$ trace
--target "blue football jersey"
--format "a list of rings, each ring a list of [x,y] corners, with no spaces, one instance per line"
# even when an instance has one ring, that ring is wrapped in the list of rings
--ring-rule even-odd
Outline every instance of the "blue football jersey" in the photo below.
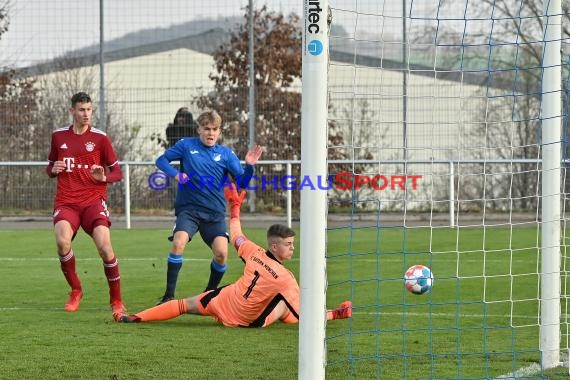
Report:
[[[175,161],[180,161],[184,172],[190,178],[186,184],[176,184],[178,188],[175,204],[176,209],[189,207],[201,211],[226,214],[226,202],[224,196],[224,186],[229,185],[229,181],[233,178],[241,181],[253,174],[253,165],[246,165],[245,171],[239,159],[231,149],[225,146],[217,144],[211,147],[207,147],[196,137],[180,139],[173,147],[166,150],[164,154],[157,158],[156,163],[157,167],[170,176],[175,176],[180,172],[169,163]]]

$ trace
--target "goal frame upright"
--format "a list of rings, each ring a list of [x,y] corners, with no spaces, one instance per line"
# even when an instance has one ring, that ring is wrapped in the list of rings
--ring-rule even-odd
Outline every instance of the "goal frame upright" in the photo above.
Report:
[[[326,350],[325,346],[326,300],[326,263],[327,191],[322,189],[302,189],[300,196],[300,312],[299,335],[299,357],[298,361],[299,379],[306,380],[325,379]],[[303,6],[302,57],[302,95],[301,118],[301,178],[316,178],[320,176],[326,179],[327,169],[327,107],[328,80],[327,76],[329,48],[327,19],[329,10],[328,0],[304,0]]]
[[[561,230],[561,145],[562,131],[561,108],[561,20],[561,0],[544,0],[543,5],[544,17],[543,44],[541,117],[542,139],[542,203],[541,248],[540,303],[540,340],[541,366],[545,369],[560,365],[560,354],[561,266],[560,248]]]

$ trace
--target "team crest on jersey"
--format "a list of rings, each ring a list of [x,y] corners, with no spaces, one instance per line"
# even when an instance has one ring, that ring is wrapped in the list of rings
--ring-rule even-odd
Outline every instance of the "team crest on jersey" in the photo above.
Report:
[[[242,244],[246,241],[246,238],[243,236],[239,236],[235,241],[235,243],[234,243],[236,247],[240,246]]]
[[[220,161],[221,157],[221,155],[219,154],[215,154],[213,158],[214,161]]]
[[[86,149],[88,152],[92,152],[95,148],[95,143],[94,143],[90,141],[85,144]]]

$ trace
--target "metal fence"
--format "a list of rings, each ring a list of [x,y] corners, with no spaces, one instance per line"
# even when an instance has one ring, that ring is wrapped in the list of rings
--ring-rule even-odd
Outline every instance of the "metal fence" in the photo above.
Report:
[[[259,161],[255,176],[247,189],[249,193],[255,194],[255,212],[285,216],[289,225],[298,218],[299,200],[299,190],[309,190],[320,187],[329,189],[329,214],[349,213],[398,215],[403,221],[406,214],[423,214],[430,223],[435,215],[445,216],[449,226],[456,226],[458,219],[468,214],[501,213],[508,217],[515,213],[538,214],[540,160],[521,160],[508,160],[388,161],[382,162],[333,160],[328,163],[337,170],[329,172],[328,178],[303,178],[299,175],[301,161]],[[157,183],[152,183],[153,174],[160,173],[152,161],[121,161],[124,180],[108,187],[109,205],[114,215],[123,214],[127,228],[131,228],[131,215],[168,215],[173,210],[176,187],[175,181],[163,175]],[[50,216],[56,184],[54,179],[48,177],[45,172],[46,162],[17,162],[0,162],[0,177],[8,179],[2,183],[2,196],[0,200],[0,216]],[[527,187],[512,189],[519,176],[525,176]],[[353,171],[354,164],[359,165],[359,171]]]
[[[147,184],[148,176],[155,171],[153,161],[164,149],[165,130],[179,108],[186,105],[195,115],[201,111],[197,101],[198,96],[213,96],[214,52],[229,41],[232,34],[247,21],[247,0],[221,0],[190,4],[187,0],[98,1],[78,4],[69,0],[61,0],[54,4],[41,0],[0,2],[0,11],[7,16],[0,19],[0,138],[5,144],[0,153],[0,209],[3,215],[50,213],[55,185],[43,172],[52,130],[69,124],[69,99],[74,91],[88,91],[95,100],[96,114],[95,126],[105,129],[112,139],[127,176],[124,182],[109,187],[110,204],[118,213],[163,213],[172,209],[175,188],[154,192]],[[449,213],[516,210],[526,211],[538,208],[539,163],[540,133],[537,128],[538,102],[534,92],[525,97],[531,115],[513,122],[512,110],[516,108],[512,87],[488,80],[486,71],[472,73],[415,65],[429,63],[430,52],[420,49],[403,64],[401,60],[406,41],[400,40],[401,28],[397,18],[385,18],[381,32],[394,37],[387,43],[363,34],[370,41],[359,43],[354,21],[356,13],[340,1],[331,3],[333,16],[329,72],[329,173],[349,172],[355,175],[423,175],[422,191],[375,191],[367,187],[355,192],[330,190],[331,212],[354,204],[363,212],[371,210]],[[242,106],[234,119],[224,119],[224,143],[231,143],[241,159],[251,139],[250,116],[255,114],[255,138],[263,136],[264,164],[259,166],[259,174],[281,176],[300,174],[300,108],[294,101],[286,106],[277,101],[255,110]],[[298,209],[298,193],[281,189],[275,191],[255,190],[256,211],[279,213]],[[253,2],[256,10],[302,15],[302,2],[295,0]],[[247,79],[234,89],[231,108],[251,95]],[[254,65],[271,64],[273,46],[255,46],[256,53],[267,53],[269,62],[258,59]],[[401,15],[401,3],[391,2],[381,5],[385,14]],[[299,76],[285,91],[299,98]],[[294,122],[284,123],[277,118],[285,112]],[[229,124],[236,120],[241,129],[229,131]],[[492,103],[496,110],[492,115],[484,110]],[[268,124],[269,114],[278,116]]]
[[[170,0],[163,3],[154,1],[92,2],[80,6],[68,0],[57,1],[57,6],[41,0],[12,0],[3,8],[10,21],[0,39],[0,73],[7,84],[0,102],[0,139],[7,142],[6,150],[0,151],[0,161],[41,161],[46,159],[51,131],[69,123],[69,97],[78,90],[89,92],[95,101],[96,113],[95,125],[109,133],[122,161],[151,161],[161,152],[160,140],[179,107],[187,106],[195,115],[201,111],[196,98],[211,95],[215,84],[210,75],[217,73],[213,55],[247,19],[245,12],[249,1],[215,1],[189,6],[186,0]],[[350,12],[343,11],[340,1],[333,10],[333,25],[331,33],[330,102],[330,122],[338,134],[330,137],[333,148],[354,146],[353,152],[330,159],[419,160],[478,159],[457,144],[460,131],[468,138],[474,138],[468,127],[486,122],[480,117],[488,86],[460,77],[438,81],[435,90],[433,76],[436,70],[419,70],[409,73],[407,89],[402,88],[402,73],[409,65],[396,61],[402,50],[402,43],[384,44],[381,58],[374,49],[357,49],[344,38],[353,34]],[[224,120],[225,135],[233,141],[241,158],[251,140],[262,139],[266,160],[300,160],[300,109],[294,102],[286,108],[278,101],[261,106],[261,88],[251,110],[247,101],[251,94],[246,77],[236,87],[233,101],[247,105]],[[267,12],[301,15],[302,1],[289,0],[277,2],[254,1],[256,11],[267,6]],[[299,97],[300,69],[295,80],[286,90],[291,96]],[[241,128],[238,137],[227,128],[231,122],[238,122]],[[270,53],[267,59],[255,62],[259,70],[273,62]],[[398,4],[383,4],[385,11],[397,14]],[[407,122],[406,153],[402,145],[402,127]],[[284,123],[278,117],[286,112],[294,122]],[[432,146],[425,150],[427,130],[432,136]],[[250,130],[250,115],[255,115],[254,138]],[[273,51],[265,46],[255,46],[256,52]],[[400,28],[393,24],[389,32],[399,34]],[[358,76],[350,67],[359,61]],[[405,113],[402,104],[404,97],[409,101]]]

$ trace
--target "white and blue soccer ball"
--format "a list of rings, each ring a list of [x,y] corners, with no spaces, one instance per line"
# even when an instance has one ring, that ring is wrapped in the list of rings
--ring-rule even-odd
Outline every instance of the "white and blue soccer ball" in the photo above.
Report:
[[[405,285],[407,290],[414,294],[420,295],[430,291],[433,285],[434,279],[433,273],[431,271],[427,266],[421,265],[414,265],[407,270],[405,274]]]

